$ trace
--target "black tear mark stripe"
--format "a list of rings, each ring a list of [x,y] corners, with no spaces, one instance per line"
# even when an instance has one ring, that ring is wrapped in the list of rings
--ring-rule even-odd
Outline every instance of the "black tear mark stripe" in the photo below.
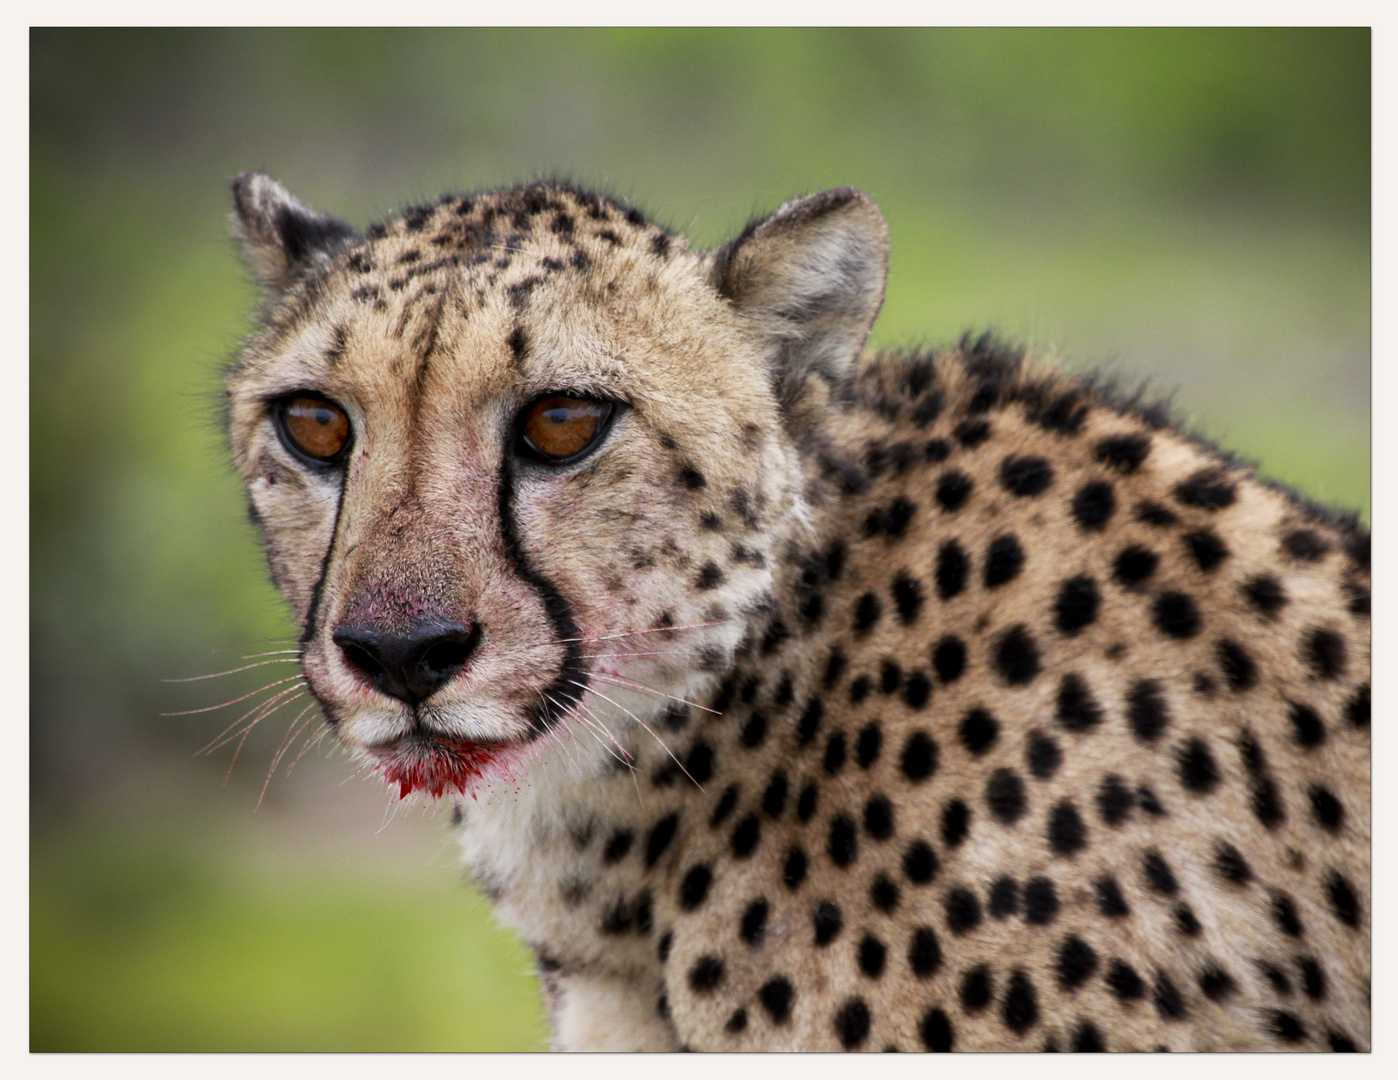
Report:
[[[542,700],[530,718],[531,741],[555,726],[569,708],[581,699],[590,682],[588,673],[582,662],[580,631],[569,604],[553,583],[544,577],[530,564],[519,541],[511,511],[513,503],[513,477],[509,465],[509,444],[508,440],[503,444],[498,491],[498,514],[505,555],[516,572],[541,598],[558,642],[563,645],[565,653],[557,678],[542,692]]]
[[[317,635],[319,612],[323,589],[337,541],[345,494],[349,481],[349,468],[348,463],[342,474],[330,540],[323,556],[317,579],[313,588],[305,628],[300,639],[301,653],[304,656],[305,646]],[[323,713],[332,726],[338,722],[339,717],[335,715],[330,703],[317,693],[314,684],[306,679],[307,686],[320,705]]]

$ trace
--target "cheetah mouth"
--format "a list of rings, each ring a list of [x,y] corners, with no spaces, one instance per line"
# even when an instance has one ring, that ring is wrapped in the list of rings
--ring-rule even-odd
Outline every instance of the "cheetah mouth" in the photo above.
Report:
[[[486,779],[506,766],[509,753],[515,744],[503,742],[476,742],[426,733],[415,733],[389,743],[366,747],[375,768],[389,785],[397,784],[400,800],[419,790],[435,799],[452,792],[465,795],[474,784]]]

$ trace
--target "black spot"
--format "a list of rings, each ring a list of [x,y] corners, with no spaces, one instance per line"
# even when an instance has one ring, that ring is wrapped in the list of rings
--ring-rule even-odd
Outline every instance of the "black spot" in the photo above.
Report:
[[[678,815],[672,813],[655,824],[647,838],[645,860],[647,868],[654,866],[674,837],[678,823]]]
[[[915,730],[907,737],[902,752],[900,764],[901,771],[911,782],[922,782],[932,775],[938,767],[938,745],[925,731]]]
[[[1293,899],[1287,894],[1280,892],[1274,892],[1271,897],[1271,911],[1273,919],[1281,932],[1291,937],[1301,937],[1303,933],[1303,928]]]
[[[1042,494],[1051,485],[1053,478],[1053,470],[1046,459],[1035,456],[1008,456],[1002,463],[1000,470],[1000,480],[1003,487],[1013,495],[1021,497],[1030,497]]]
[[[611,835],[603,851],[603,859],[605,864],[613,864],[621,860],[630,850],[634,841],[634,835],[628,830],[618,830]]]
[[[1202,930],[1202,926],[1187,903],[1179,903],[1173,911],[1177,929],[1180,933],[1188,937],[1197,937]]]
[[[1062,752],[1054,739],[1040,731],[1031,732],[1026,748],[1026,761],[1032,775],[1041,780],[1051,778],[1062,763]]]
[[[762,713],[753,712],[740,731],[740,740],[744,746],[751,748],[759,746],[764,739],[767,729],[767,719]]]
[[[988,899],[987,910],[992,918],[1002,920],[1018,912],[1020,899],[1018,882],[1009,876],[1001,876],[992,885]]]
[[[823,704],[820,699],[812,698],[806,707],[798,723],[798,744],[802,746],[808,745],[814,738],[819,728],[823,714]]]
[[[1127,703],[1127,716],[1128,722],[1137,740],[1144,743],[1154,742],[1169,722],[1169,715],[1158,681],[1145,679],[1134,684],[1128,694]]]
[[[870,678],[862,675],[851,681],[848,694],[851,704],[859,704],[868,696],[871,686]]]
[[[1316,960],[1311,957],[1298,958],[1297,964],[1301,972],[1303,988],[1307,996],[1315,1000],[1323,1000],[1326,994],[1326,982],[1324,973]]]
[[[528,350],[528,337],[522,328],[516,327],[508,337],[507,342],[515,361],[519,362],[524,358]]]
[[[908,959],[909,965],[916,976],[923,979],[930,977],[939,969],[942,959],[941,949],[935,933],[930,927],[920,926],[913,931],[908,950]]]
[[[1133,545],[1121,550],[1114,563],[1114,579],[1124,587],[1133,587],[1139,585],[1154,573],[1159,563],[1159,557],[1155,552],[1137,545]]]
[[[802,822],[807,822],[814,816],[818,799],[818,788],[812,783],[808,783],[803,788],[798,798],[797,815]]]
[[[1027,808],[1027,799],[1023,781],[1012,769],[1002,767],[992,773],[986,784],[985,797],[988,809],[995,819],[1006,825],[1012,825],[1022,817]]]
[[[884,515],[883,527],[885,532],[890,539],[897,538],[903,534],[916,511],[916,505],[905,498],[899,497],[891,503]]]
[[[1150,450],[1150,437],[1142,434],[1130,434],[1103,438],[1096,444],[1095,455],[1097,461],[1124,474],[1134,473],[1144,461]]]
[[[940,829],[943,842],[949,847],[956,847],[964,840],[969,831],[970,823],[970,811],[965,802],[959,799],[954,799],[947,802],[944,806],[941,817]]]
[[[1281,545],[1286,554],[1296,560],[1306,562],[1318,562],[1332,547],[1326,539],[1314,531],[1306,529],[1298,529],[1289,532],[1282,537]]]
[[[761,643],[761,652],[765,657],[777,651],[780,647],[790,636],[790,632],[782,621],[776,620],[768,628]]]
[[[919,1026],[919,1033],[924,1045],[929,1052],[950,1052],[953,1047],[953,1032],[949,1021],[943,1009],[934,1007],[924,1015]]]
[[[1267,1010],[1266,1014],[1269,1032],[1276,1037],[1284,1042],[1293,1043],[1305,1040],[1307,1036],[1306,1031],[1300,1020],[1290,1013],[1280,1010]]]
[[[1269,829],[1274,828],[1285,820],[1286,815],[1277,786],[1270,777],[1264,776],[1255,779],[1252,784],[1252,797],[1251,804],[1254,814],[1263,825]]]
[[[1326,737],[1326,728],[1315,710],[1303,704],[1291,703],[1289,713],[1295,740],[1304,747],[1314,747],[1324,742]]]
[[[1007,1027],[1020,1036],[1036,1023],[1039,1015],[1036,994],[1032,983],[1023,971],[1016,970],[1011,976],[1008,990],[1002,1004],[1002,1018]]]
[[[1096,481],[1084,485],[1074,497],[1071,506],[1071,512],[1080,527],[1086,530],[1102,530],[1114,512],[1116,501],[1112,486],[1108,482]]]
[[[1073,991],[1082,986],[1096,971],[1099,963],[1096,951],[1086,942],[1075,936],[1070,936],[1064,940],[1058,954],[1056,968],[1058,983],[1063,990]]]
[[[1164,1020],[1177,1021],[1184,1019],[1187,1013],[1181,994],[1167,974],[1157,970],[1153,1000],[1158,1013]]]
[[[1201,620],[1197,607],[1191,597],[1179,592],[1171,591],[1160,594],[1152,608],[1155,625],[1165,635],[1182,640],[1193,637],[1199,631]]]
[[[903,693],[903,700],[908,707],[915,710],[923,708],[929,699],[931,691],[931,684],[926,674],[920,671],[914,671],[909,674]]]
[[[917,619],[923,603],[923,592],[920,583],[905,573],[900,573],[892,585],[892,593],[900,620],[906,625],[910,625]]]
[[[831,818],[827,849],[831,859],[838,867],[846,867],[857,858],[858,850],[857,832],[853,820],[843,813]]]
[[[858,961],[861,972],[872,978],[877,978],[882,975],[886,960],[886,948],[878,939],[866,933],[861,940],[858,949]]]
[[[700,956],[691,969],[688,978],[691,989],[698,993],[710,993],[724,980],[725,968],[722,959],[711,955]]]
[[[886,913],[890,913],[897,908],[900,897],[900,891],[898,887],[887,875],[879,873],[870,887],[870,898],[875,908]]]
[[[879,841],[890,839],[894,830],[893,809],[891,801],[886,796],[874,795],[866,802],[864,813],[864,827],[870,836]]]
[[[684,486],[691,489],[700,489],[706,487],[707,481],[701,472],[691,466],[685,465],[680,468],[679,477]]]
[[[1230,690],[1236,693],[1248,690],[1256,684],[1258,667],[1244,648],[1232,640],[1224,639],[1217,643],[1216,649],[1219,665]]]
[[[880,689],[885,695],[892,694],[902,683],[903,673],[899,665],[890,659],[886,658],[881,661],[880,676]]]
[[[1360,920],[1360,903],[1349,881],[1342,874],[1332,871],[1326,883],[1326,891],[1332,912],[1339,921],[1351,927],[1358,927]]]
[[[1353,1041],[1342,1033],[1331,1031],[1326,1034],[1329,1047],[1332,1052],[1357,1052],[1358,1048]]]
[[[780,1025],[788,1022],[791,1014],[791,1008],[794,997],[794,990],[789,980],[782,976],[777,976],[764,983],[758,992],[759,1001],[774,1022]]]
[[[842,914],[840,910],[833,902],[826,900],[818,903],[813,914],[814,940],[817,945],[822,946],[829,944],[839,933],[843,924]]]
[[[1119,917],[1129,915],[1130,909],[1115,878],[1109,875],[1098,879],[1095,884],[1096,898],[1098,910],[1102,915],[1110,917]]]
[[[711,748],[707,743],[700,741],[691,748],[685,759],[685,770],[695,784],[701,785],[708,781],[712,775],[713,753]]]
[[[1036,876],[1026,882],[1024,890],[1024,918],[1029,925],[1047,925],[1055,919],[1059,909],[1059,904],[1054,883],[1048,877]]]
[[[1343,824],[1344,814],[1342,803],[1325,787],[1317,785],[1312,787],[1309,793],[1313,814],[1317,823],[1322,827],[1333,832],[1339,830]]]
[[[686,911],[693,911],[703,903],[707,896],[712,879],[710,868],[706,865],[700,864],[691,868],[683,877],[679,893],[679,900],[681,908]]]
[[[1135,806],[1135,792],[1127,786],[1121,777],[1115,774],[1108,774],[1103,780],[1097,796],[1097,804],[1100,815],[1104,823],[1114,827],[1119,826],[1129,818]]]
[[[926,461],[935,464],[945,461],[950,455],[952,448],[947,440],[939,438],[935,438],[928,441],[924,448],[923,454]]]
[[[959,1001],[964,1010],[973,1014],[985,1008],[993,998],[994,991],[992,974],[988,966],[981,964],[965,972],[962,977],[958,994]]]
[[[843,731],[838,730],[831,733],[827,741],[823,759],[823,768],[827,774],[834,775],[841,771],[845,763],[847,754],[846,741]]]
[[[1144,875],[1149,886],[1154,890],[1165,895],[1176,895],[1179,887],[1176,879],[1169,866],[1158,851],[1152,850],[1145,855],[1143,862]]]
[[[953,682],[963,673],[966,663],[966,646],[960,638],[949,635],[939,640],[932,651],[932,663],[938,677],[944,684]]]
[[[845,1049],[854,1049],[863,1044],[869,1032],[871,1021],[869,1009],[862,999],[855,997],[847,1000],[835,1014],[833,1023],[836,1033]]]
[[[725,578],[724,574],[714,561],[710,560],[703,566],[695,583],[697,588],[704,590],[712,590],[724,582]]]
[[[981,920],[980,904],[975,895],[967,888],[957,887],[950,890],[944,898],[944,904],[948,928],[956,935],[965,934],[979,925]]]
[[[949,600],[963,591],[970,568],[970,560],[961,546],[956,540],[949,540],[941,545],[938,554],[935,575],[938,593],[942,600]]]
[[[950,513],[958,510],[967,502],[974,488],[974,484],[970,477],[960,470],[950,469],[940,477],[935,492],[936,501],[943,511]]]
[[[991,425],[986,420],[966,420],[957,425],[953,432],[954,437],[966,448],[971,449],[982,444],[990,438],[991,432]]]
[[[1232,975],[1214,963],[1199,974],[1197,982],[1202,993],[1211,1001],[1222,1002],[1231,996],[1237,990],[1237,984]]]
[[[1224,470],[1216,467],[1200,469],[1174,488],[1175,497],[1181,504],[1215,512],[1232,505],[1236,498],[1236,489]]]
[[[1178,516],[1172,511],[1165,507],[1153,502],[1147,501],[1138,505],[1136,512],[1136,517],[1138,521],[1156,528],[1165,528],[1178,523]]]
[[[1003,535],[994,539],[987,548],[983,577],[986,588],[995,588],[1012,580],[1020,573],[1025,561],[1025,554],[1017,538],[1012,535]]]
[[[738,797],[738,790],[736,785],[730,785],[723,792],[710,818],[710,827],[717,828],[729,816],[736,805]]]
[[[1294,992],[1289,976],[1273,964],[1259,960],[1257,965],[1260,972],[1270,983],[1274,992],[1281,995],[1289,996]]]
[[[924,840],[917,840],[910,844],[903,858],[903,870],[908,879],[915,884],[927,884],[934,878],[939,868],[939,862],[931,847]]]
[[[673,935],[671,931],[666,931],[659,939],[657,943],[657,954],[659,961],[663,964],[668,961],[673,942]]]
[[[735,857],[742,858],[748,857],[753,851],[760,839],[760,823],[757,815],[749,815],[738,823],[731,836],[731,849]]]
[[[746,1029],[748,1022],[748,1015],[745,1008],[740,1007],[733,1012],[725,1024],[725,1031],[731,1034],[739,1034]]]
[[[631,929],[633,924],[633,913],[630,905],[623,898],[619,898],[606,911],[599,928],[600,932],[605,935],[615,935],[625,933]]]
[[[762,802],[763,811],[770,817],[776,818],[781,815],[785,807],[788,790],[788,782],[785,773],[778,770],[771,777],[763,795]]]
[[[1343,674],[1347,666],[1346,647],[1343,637],[1334,631],[1325,629],[1315,629],[1310,632],[1303,646],[1302,657],[1310,667],[1317,678],[1324,680],[1332,680]]]
[[[810,624],[818,623],[824,614],[824,597],[819,593],[813,593],[802,601],[799,608],[800,613],[804,621]]]
[[[789,890],[795,891],[804,880],[807,870],[807,859],[803,850],[798,846],[793,846],[789,851],[783,869],[783,882]]]
[[[1370,685],[1365,682],[1346,703],[1345,710],[1346,718],[1351,725],[1360,728],[1368,728],[1370,724]]]
[[[1272,575],[1258,575],[1250,579],[1241,586],[1241,591],[1246,600],[1261,614],[1266,617],[1274,617],[1279,610],[1289,602],[1289,598],[1280,582]]]
[[[1060,856],[1071,856],[1086,846],[1086,827],[1077,809],[1070,801],[1062,800],[1056,804],[1050,815],[1047,834],[1052,850]]]
[[[741,920],[740,929],[740,936],[744,942],[753,947],[757,947],[761,945],[764,935],[769,910],[767,901],[763,897],[752,901],[745,910]]]
[[[1074,1034],[1072,1046],[1072,1051],[1076,1053],[1091,1052],[1106,1052],[1106,1047],[1102,1037],[1096,1026],[1089,1021],[1082,1021]]]
[[[871,591],[861,597],[856,606],[853,626],[856,634],[865,634],[878,620],[881,612],[881,608],[877,597]]]
[[[1177,764],[1180,782],[1186,789],[1195,794],[1205,795],[1210,793],[1217,787],[1220,777],[1219,771],[1209,746],[1203,739],[1195,737],[1189,740],[1176,749]]]
[[[1223,879],[1236,886],[1245,886],[1253,879],[1252,870],[1240,851],[1232,843],[1220,842],[1215,849],[1214,870]]]
[[[877,722],[871,722],[861,730],[856,741],[856,759],[861,768],[867,768],[876,761],[881,751],[882,736],[880,727]]]
[[[1059,632],[1072,637],[1096,620],[1101,598],[1095,581],[1088,575],[1079,575],[1065,581],[1061,586],[1055,602],[1055,621]]]
[[[965,748],[974,755],[979,756],[991,748],[998,740],[999,730],[999,721],[984,708],[977,707],[966,713],[959,725],[959,738]]]
[[[1103,710],[1092,695],[1084,679],[1076,673],[1070,671],[1061,680],[1056,699],[1055,719],[1065,729],[1075,732],[1085,732],[1097,726],[1103,718]]]
[[[1145,983],[1131,965],[1116,958],[1110,963],[1105,979],[1107,984],[1117,998],[1123,1002],[1138,1000],[1145,995]]]
[[[1200,570],[1207,573],[1213,571],[1229,553],[1228,549],[1221,539],[1211,530],[1203,529],[1186,534],[1183,538],[1183,542],[1189,554]]]

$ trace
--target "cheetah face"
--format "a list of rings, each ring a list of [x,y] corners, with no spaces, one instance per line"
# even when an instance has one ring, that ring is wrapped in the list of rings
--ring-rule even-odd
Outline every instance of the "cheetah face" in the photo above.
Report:
[[[801,461],[813,411],[859,350],[882,296],[886,241],[878,211],[858,193],[831,193],[788,206],[716,254],[702,255],[622,206],[564,189],[537,187],[442,202],[359,237],[346,225],[309,210],[264,176],[242,176],[234,183],[237,226],[271,300],[262,327],[229,374],[229,434],[275,578],[300,624],[304,675],[335,732],[405,794],[419,789],[435,797],[513,775],[526,758],[618,753],[623,729],[645,723],[727,666],[752,614],[770,602],[771,567],[802,514]]]

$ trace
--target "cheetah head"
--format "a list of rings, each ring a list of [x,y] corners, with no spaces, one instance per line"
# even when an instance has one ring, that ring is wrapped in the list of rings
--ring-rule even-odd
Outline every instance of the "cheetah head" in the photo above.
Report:
[[[554,746],[570,756],[617,751],[620,731],[702,691],[741,646],[750,618],[770,604],[772,576],[801,524],[822,417],[854,362],[882,302],[887,264],[887,228],[870,199],[848,188],[793,201],[714,252],[700,252],[618,203],[562,186],[541,185],[439,201],[364,233],[307,207],[266,176],[245,173],[233,183],[235,227],[268,298],[257,330],[228,373],[229,436],[274,577],[300,625],[301,659],[307,682],[339,738],[406,793],[473,792]]]

